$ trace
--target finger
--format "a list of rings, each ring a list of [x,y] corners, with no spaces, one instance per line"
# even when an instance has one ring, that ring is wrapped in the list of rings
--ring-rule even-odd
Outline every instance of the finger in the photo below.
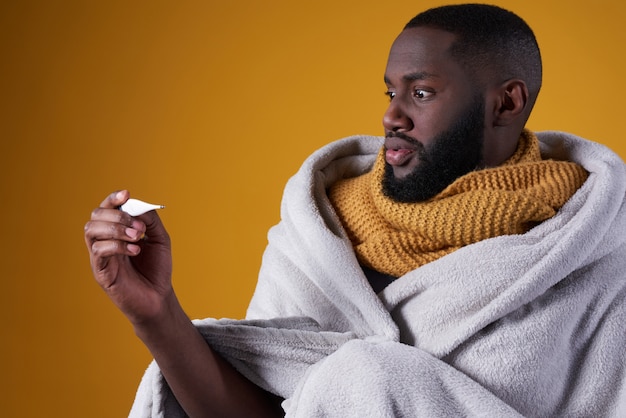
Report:
[[[92,265],[95,270],[100,271],[105,268],[110,258],[116,256],[136,256],[141,250],[139,245],[116,240],[109,240],[107,241],[96,241],[90,245],[90,250],[92,257]]]
[[[148,238],[151,243],[160,243],[168,245],[170,244],[170,238],[159,216],[156,211],[150,211],[146,213],[141,215],[133,219],[138,219],[142,221],[145,227],[145,234]]]
[[[115,208],[115,209],[98,207],[93,210],[91,214],[91,221],[102,221],[106,222],[119,223],[128,226],[134,227],[133,224],[135,223],[136,219],[127,213]],[[136,225],[143,224],[143,222],[137,221]],[[140,227],[145,228],[145,224]]]
[[[98,220],[91,220],[85,224],[84,232],[86,242],[88,246],[97,241],[116,240],[128,242],[136,242],[144,235],[146,227],[144,223],[138,220],[131,220],[129,226],[123,223]]]
[[[112,193],[104,199],[100,205],[100,207],[105,208],[116,208],[126,202],[130,196],[129,190],[120,190]]]

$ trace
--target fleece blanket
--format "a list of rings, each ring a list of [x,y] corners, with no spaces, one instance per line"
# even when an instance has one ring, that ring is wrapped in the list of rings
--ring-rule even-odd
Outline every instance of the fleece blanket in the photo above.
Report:
[[[270,230],[257,286],[245,320],[199,320],[194,322],[209,344],[248,378],[265,389],[284,398],[283,406],[287,417],[415,417],[484,416],[575,417],[626,416],[626,207],[626,170],[622,160],[604,146],[561,132],[538,133],[544,157],[576,161],[590,173],[588,180],[554,217],[522,235],[502,236],[470,245],[399,278],[377,295],[372,291],[325,194],[327,187],[340,178],[358,175],[369,169],[383,141],[380,137],[356,136],[334,142],[314,153],[286,186],[281,207],[281,222]],[[130,415],[134,417],[176,417],[184,415],[159,372],[157,364],[152,363],[142,379]]]

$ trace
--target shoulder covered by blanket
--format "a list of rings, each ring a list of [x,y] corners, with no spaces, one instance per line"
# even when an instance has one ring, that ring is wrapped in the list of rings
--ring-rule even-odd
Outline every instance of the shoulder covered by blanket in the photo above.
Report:
[[[555,216],[522,235],[500,236],[469,245],[400,277],[377,295],[372,291],[356,259],[350,243],[326,196],[326,189],[337,180],[368,172],[382,143],[382,137],[356,136],[334,142],[314,153],[286,185],[281,208],[281,222],[270,230],[257,287],[245,321],[203,319],[195,323],[210,345],[257,385],[286,399],[284,406],[288,417],[333,416],[342,417],[389,416],[626,416],[626,210],[625,206],[626,169],[619,157],[602,145],[560,132],[538,132],[543,157],[576,162],[589,171],[589,178]],[[184,416],[153,363],[140,384],[131,416]]]

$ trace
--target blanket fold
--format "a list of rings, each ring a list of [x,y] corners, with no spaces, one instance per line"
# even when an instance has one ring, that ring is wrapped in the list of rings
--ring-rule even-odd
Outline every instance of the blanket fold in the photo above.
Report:
[[[543,156],[577,162],[589,172],[588,180],[553,217],[524,234],[496,237],[469,245],[400,277],[377,295],[371,289],[357,261],[349,241],[326,196],[326,189],[339,179],[356,176],[370,170],[383,138],[358,136],[332,143],[313,154],[287,184],[281,208],[281,222],[270,231],[257,286],[245,321],[205,320],[194,322],[210,345],[257,385],[285,398],[284,406],[287,417],[349,416],[622,416],[626,414],[626,333],[622,330],[626,319],[626,172],[623,162],[605,147],[568,134],[548,132],[538,134]],[[154,364],[150,366],[140,384],[131,417],[184,417]]]

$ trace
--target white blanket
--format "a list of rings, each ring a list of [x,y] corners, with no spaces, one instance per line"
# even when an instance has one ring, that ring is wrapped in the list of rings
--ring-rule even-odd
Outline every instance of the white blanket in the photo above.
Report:
[[[257,287],[245,321],[207,319],[195,322],[211,346],[256,384],[286,399],[283,404],[287,417],[546,416],[626,416],[626,210],[625,206],[626,170],[623,162],[604,146],[562,132],[538,133],[544,157],[576,161],[591,173],[586,183],[554,217],[523,235],[497,237],[470,245],[397,279],[377,296],[372,291],[324,192],[338,178],[357,175],[369,170],[383,139],[369,136],[350,137],[324,147],[311,156],[286,186],[281,211],[281,222],[271,229]],[[173,417],[184,416],[153,362],[142,379],[131,413],[132,417]]]

